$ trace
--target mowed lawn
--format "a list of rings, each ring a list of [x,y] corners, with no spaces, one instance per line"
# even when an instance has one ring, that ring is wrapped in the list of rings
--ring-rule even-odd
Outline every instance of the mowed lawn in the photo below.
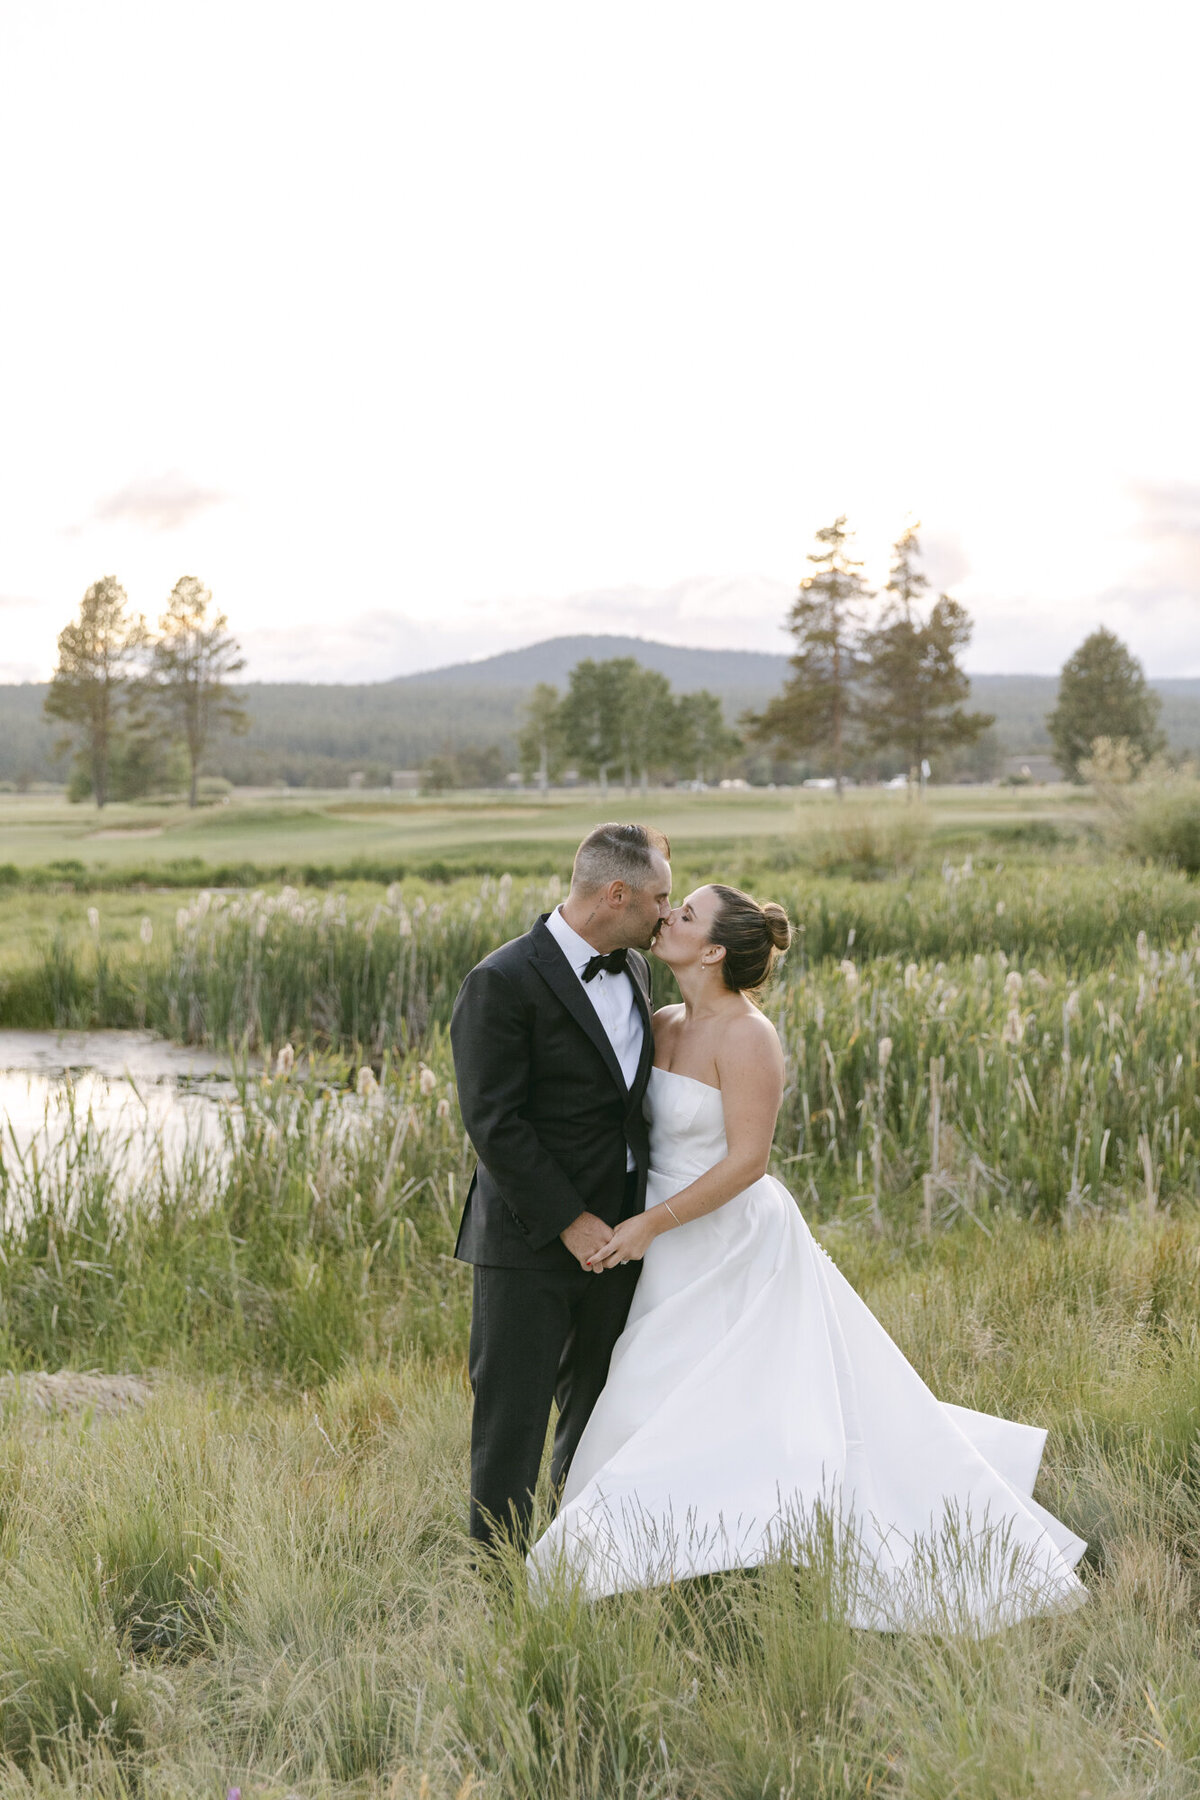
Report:
[[[700,794],[653,788],[647,796],[613,787],[605,797],[596,789],[549,796],[475,793],[434,798],[310,791],[284,793],[238,792],[226,803],[193,811],[181,805],[72,805],[52,796],[0,796],[0,863],[28,868],[75,860],[90,870],[146,869],[191,859],[213,866],[247,861],[267,867],[308,862],[339,866],[356,861],[467,860],[474,854],[500,858],[509,847],[525,856],[540,846],[566,870],[571,849],[600,818],[643,818],[665,830],[680,851],[717,842],[801,841],[831,826],[836,815],[902,818],[910,811],[905,795],[871,788],[850,792],[840,809],[830,794],[795,790],[718,790]],[[1062,788],[954,788],[930,790],[927,810],[935,835],[1010,828],[1037,821],[1056,824],[1087,820],[1093,803],[1085,790]]]

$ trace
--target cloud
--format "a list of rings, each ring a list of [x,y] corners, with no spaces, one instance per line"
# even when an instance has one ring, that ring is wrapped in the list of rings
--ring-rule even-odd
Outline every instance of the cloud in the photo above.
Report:
[[[794,590],[787,584],[761,575],[738,578],[692,578],[662,589],[634,585],[581,592],[559,599],[515,598],[477,603],[452,623],[430,624],[377,608],[334,623],[298,621],[287,628],[250,630],[238,635],[248,660],[248,680],[370,682],[476,659],[553,637],[584,634],[631,635],[692,647],[761,649],[780,654],[789,647],[781,629]]]
[[[1131,533],[1133,543],[1144,546],[1145,553],[1115,582],[1098,594],[1095,605],[1096,623],[1104,623],[1128,641],[1152,674],[1188,676],[1200,673],[1200,647],[1196,640],[1196,624],[1200,609],[1200,483],[1141,483],[1131,490],[1141,513]]]
[[[951,591],[972,573],[970,559],[958,536],[952,533],[922,530],[919,534],[921,562],[933,592]]]
[[[1200,599],[1200,484],[1179,482],[1159,484],[1143,483],[1134,490],[1143,514],[1136,535],[1150,545],[1150,557],[1134,579],[1133,588],[1144,586],[1148,596]]]
[[[478,632],[466,625],[457,630],[422,625],[398,613],[374,610],[331,623],[298,621],[285,629],[252,629],[238,634],[248,665],[244,678],[252,681],[338,683],[371,682],[452,663],[510,645],[507,639],[502,643],[480,642]]]
[[[504,634],[516,645],[554,636],[596,633],[641,636],[692,647],[756,649],[779,653],[789,647],[781,634],[795,590],[793,584],[757,574],[739,577],[691,577],[663,588],[629,585],[575,593],[559,599],[510,599],[503,603]],[[482,631],[488,628],[487,613],[497,610],[492,603],[475,608]],[[476,655],[507,646],[496,643],[478,647]]]
[[[153,531],[166,532],[177,530],[200,513],[225,502],[228,496],[219,491],[202,487],[176,469],[154,476],[139,478],[98,502],[92,518],[101,523],[129,522]]]

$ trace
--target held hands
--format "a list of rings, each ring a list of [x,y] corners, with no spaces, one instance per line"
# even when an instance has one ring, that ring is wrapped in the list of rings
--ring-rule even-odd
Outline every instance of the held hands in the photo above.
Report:
[[[595,1259],[612,1239],[612,1229],[599,1217],[585,1210],[560,1235],[560,1239],[585,1272],[590,1272],[595,1266]]]
[[[635,1215],[619,1223],[601,1250],[592,1256],[590,1268],[596,1273],[632,1261],[640,1261],[658,1232],[655,1214],[659,1209]]]

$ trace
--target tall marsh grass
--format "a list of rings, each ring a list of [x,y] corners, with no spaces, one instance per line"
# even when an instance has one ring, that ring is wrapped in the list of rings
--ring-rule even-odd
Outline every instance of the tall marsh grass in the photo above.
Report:
[[[237,1369],[318,1382],[351,1358],[444,1348],[461,1338],[466,1302],[463,1272],[449,1257],[471,1161],[450,1097],[445,1043],[439,1038],[426,1052],[438,1069],[416,1062],[365,1080],[361,1095],[312,1081],[242,1081],[240,1104],[225,1115],[224,1143],[148,1165],[133,1186],[119,1174],[126,1165],[123,1143],[98,1131],[88,1116],[67,1112],[51,1151],[0,1146],[0,1198],[6,1223],[0,1267],[0,1358],[7,1367],[189,1368],[217,1372]]]
[[[111,940],[101,905],[89,909],[95,926],[41,933],[22,923],[23,956],[9,954],[0,973],[0,1025],[30,1027],[146,1026],[188,1041],[270,1048],[288,1040],[373,1056],[418,1045],[430,1028],[447,1023],[461,979],[481,956],[559,901],[560,881],[518,883],[503,875],[449,895],[394,885],[377,899],[297,890],[225,894],[204,889],[142,939],[127,929]],[[1200,926],[1200,887],[1182,875],[1121,864],[975,869],[970,858],[900,880],[802,879],[732,853],[728,866],[699,870],[676,893],[720,874],[787,905],[797,934],[782,977],[790,985],[829,960],[893,957],[922,962],[1000,953],[1019,962],[1057,960],[1073,973],[1105,969],[1143,935],[1160,951],[1185,949]],[[663,996],[674,990],[661,968],[655,986]]]
[[[465,967],[557,897],[546,887],[498,883],[434,906],[398,889],[377,904],[299,893],[198,899],[167,929],[107,945],[104,923],[8,969],[5,1023],[146,1023],[264,1053],[290,1040],[301,1054],[242,1077],[222,1141],[191,1157],[143,1161],[137,1181],[91,1118],[65,1113],[57,1152],[0,1153],[0,1354],[10,1368],[142,1370],[154,1388],[144,1412],[45,1421],[10,1394],[0,1423],[0,1796],[351,1796],[404,1800],[797,1800],[848,1795],[902,1800],[1175,1799],[1200,1793],[1200,1383],[1196,889],[1180,877],[1123,868],[1001,872],[954,865],[906,883],[779,884],[802,930],[766,1006],[778,1020],[790,1070],[775,1159],[841,1267],[943,1399],[1049,1427],[1039,1498],[1088,1541],[1086,1608],[986,1638],[855,1633],[845,1622],[839,1566],[816,1539],[800,1561],[586,1605],[567,1587],[535,1607],[520,1584],[474,1573],[465,1540],[467,1280],[451,1245],[471,1160],[455,1107],[443,1021]]]
[[[739,1800],[880,1794],[898,1800],[1194,1795],[1200,1782],[1200,1399],[1191,1279],[1200,1259],[1200,1224],[1132,1215],[1084,1222],[1071,1235],[1012,1222],[990,1240],[958,1230],[883,1251],[869,1235],[839,1241],[838,1254],[909,1355],[946,1398],[1047,1424],[1051,1433],[1039,1496],[1088,1539],[1089,1605],[1069,1616],[1028,1623],[993,1636],[898,1637],[850,1630],[840,1601],[842,1569],[817,1538],[800,1561],[588,1604],[566,1586],[535,1606],[520,1586],[473,1574],[464,1537],[468,1399],[458,1355],[346,1366],[318,1388],[262,1386],[250,1370],[213,1382],[160,1377],[148,1408],[101,1423],[40,1423],[12,1407],[0,1433],[0,1669],[1,1795],[318,1795],[507,1800]]]

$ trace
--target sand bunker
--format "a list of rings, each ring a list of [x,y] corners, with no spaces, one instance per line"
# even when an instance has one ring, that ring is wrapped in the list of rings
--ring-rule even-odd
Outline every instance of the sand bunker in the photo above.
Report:
[[[151,1393],[150,1383],[131,1375],[90,1374],[64,1370],[56,1373],[31,1372],[18,1375],[11,1373],[0,1376],[0,1405],[14,1404],[20,1408],[52,1416],[91,1412],[98,1415],[116,1414],[147,1403]]]
[[[88,834],[91,840],[106,840],[156,838],[163,835],[163,826],[156,826],[101,829]]]

